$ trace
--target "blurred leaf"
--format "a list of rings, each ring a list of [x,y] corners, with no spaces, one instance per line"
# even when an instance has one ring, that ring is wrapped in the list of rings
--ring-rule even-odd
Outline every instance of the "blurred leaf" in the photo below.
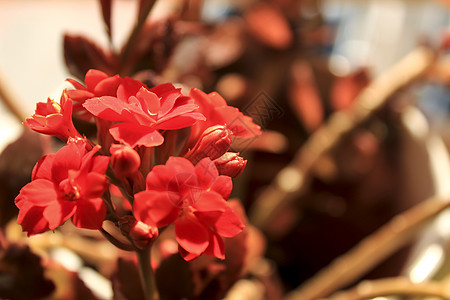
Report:
[[[116,272],[112,275],[112,280],[114,295],[114,299],[119,299],[136,300],[145,299],[140,279],[139,271],[135,260],[131,259],[132,258],[119,257],[117,263],[117,267]]]
[[[323,123],[324,115],[324,110],[321,99],[314,77],[312,69],[307,63],[300,62],[293,65],[292,69],[293,77],[289,93],[289,99],[294,110],[297,116],[303,123],[306,128],[309,132],[313,131]]]
[[[38,299],[49,295],[54,291],[55,287],[54,283],[44,277],[44,269],[41,263],[41,258],[30,251],[29,247],[24,245],[11,244],[7,249],[3,250],[0,254],[0,297],[3,299]]]
[[[156,282],[160,295],[160,299],[163,300],[192,299],[193,287],[192,273],[190,269],[189,263],[182,259],[180,255],[177,253],[170,256],[166,259],[162,261],[159,267],[156,271]],[[176,283],[176,288],[174,288],[174,283]]]
[[[331,93],[330,98],[331,104],[335,110],[340,110],[344,109],[349,108],[355,99],[362,90],[368,85],[370,81],[368,73],[366,69],[360,69],[353,73],[343,77],[336,78],[332,85],[330,93]]]
[[[13,143],[7,146],[0,155],[0,226],[4,227],[9,221],[13,217],[18,213],[18,210],[14,204],[14,200],[21,188],[31,180],[31,173],[35,163],[39,160],[43,153],[42,145],[43,145],[39,134],[27,129],[25,129],[22,135]]]
[[[111,20],[112,0],[100,0],[102,14],[103,20],[105,24],[105,29],[107,33],[109,40],[112,41],[112,33]]]
[[[83,80],[86,73],[89,69],[98,69],[110,75],[113,75],[117,73],[117,62],[115,57],[109,52],[105,51],[93,42],[82,36],[74,36],[66,34],[64,37],[64,54],[65,62],[71,74],[82,80]]]
[[[164,20],[159,20],[147,24],[143,27],[133,45],[125,44],[122,50],[121,55],[122,63],[121,74],[126,75],[132,75],[141,70],[152,70],[158,73],[163,71],[167,64],[176,44],[176,38],[173,29],[173,25],[171,20],[163,19]]]
[[[142,24],[146,19],[150,12],[153,7],[153,6],[156,1],[154,0],[139,0],[138,19],[138,24]]]
[[[132,75],[129,70],[132,70],[134,65],[133,64],[130,68],[129,63],[130,57],[133,57],[133,51],[138,48],[137,44],[140,40],[142,36],[141,33],[146,20],[156,0],[139,0],[139,5],[138,10],[137,21],[130,34],[126,42],[123,46],[122,50],[120,54],[121,70],[121,75]]]
[[[204,58],[208,66],[215,68],[219,68],[224,67],[236,61],[243,53],[245,48],[244,31],[244,24],[237,20],[232,19],[224,22],[215,28],[213,32],[209,36],[206,44],[203,50],[204,52]]]
[[[286,18],[276,7],[266,3],[260,3],[246,12],[245,17],[248,26],[248,30],[262,43],[273,48],[281,50],[288,48],[293,42],[293,33]]]

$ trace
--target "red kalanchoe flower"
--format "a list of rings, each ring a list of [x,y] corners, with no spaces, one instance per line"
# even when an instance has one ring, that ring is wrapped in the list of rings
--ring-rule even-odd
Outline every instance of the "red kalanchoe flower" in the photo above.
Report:
[[[35,113],[24,122],[22,123],[33,130],[44,134],[53,135],[65,142],[70,138],[81,138],[81,136],[75,128],[72,121],[72,101],[67,98],[67,94],[63,92],[60,99],[60,104],[49,98],[48,97],[47,102],[37,102]]]
[[[88,120],[92,119],[92,115],[84,109],[82,105],[87,99],[104,96],[117,96],[119,89],[119,94],[135,94],[144,84],[138,81],[127,78],[122,78],[118,75],[109,77],[106,73],[98,70],[92,69],[85,74],[85,86],[72,79],[66,79],[76,88],[66,90],[68,97],[74,101],[74,112],[77,117],[81,119]]]
[[[48,230],[53,230],[64,223],[68,219],[72,217],[72,221],[77,227],[91,229],[100,229],[106,214],[106,209],[101,197],[107,187],[107,179],[104,175],[109,163],[109,157],[101,156],[94,156],[99,149],[99,145],[87,153],[85,142],[79,140],[70,143],[62,148],[55,154],[46,155],[35,165],[32,175],[32,181],[22,188],[14,203],[19,208],[18,223],[22,225],[22,229],[27,232],[28,236],[44,232]]]
[[[136,194],[133,209],[135,215],[137,219],[151,226],[155,224],[160,227],[175,223],[175,231],[180,253],[185,260],[192,260],[203,254],[223,259],[225,258],[223,237],[232,237],[242,231],[244,225],[234,211],[229,207],[227,201],[233,185],[229,176],[220,176],[213,162],[208,158],[204,158],[195,167],[187,158],[177,157],[170,157],[165,165],[156,165],[147,176],[147,187],[145,191]]]
[[[261,134],[261,130],[260,126],[254,123],[252,117],[246,116],[235,107],[228,106],[225,100],[216,92],[214,92],[207,94],[200,90],[193,88],[189,94],[195,101],[195,103],[199,105],[199,112],[203,114],[206,118],[206,122],[199,122],[191,128],[191,135],[189,143],[190,146],[201,134],[205,129],[214,125],[226,125],[232,132],[234,136],[247,139],[248,138],[253,138]]]
[[[181,89],[177,89],[171,84],[162,84],[150,89],[141,86],[136,93],[132,95],[129,93],[135,88],[128,88],[128,85],[124,85],[124,90],[118,89],[117,93],[117,97],[105,96],[86,100],[83,106],[91,113],[95,116],[101,119],[116,122],[109,130],[114,139],[130,146],[133,148],[140,145],[148,147],[158,146],[162,144],[164,139],[159,130],[172,130],[184,128],[190,126],[199,120],[205,120],[204,116],[196,111],[198,107],[191,98],[181,94]],[[131,81],[128,84],[133,85]]]

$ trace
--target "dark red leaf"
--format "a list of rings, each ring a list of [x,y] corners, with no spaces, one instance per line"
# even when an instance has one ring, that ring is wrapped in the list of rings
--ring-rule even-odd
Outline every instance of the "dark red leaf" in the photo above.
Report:
[[[105,29],[107,33],[109,40],[112,41],[112,33],[111,20],[112,0],[100,0],[101,7],[103,20],[105,24]]]
[[[287,49],[293,42],[293,33],[286,18],[275,6],[264,3],[262,3],[255,6],[245,14],[245,18],[249,31],[262,43],[276,49]]]
[[[309,132],[313,131],[323,123],[324,115],[324,110],[319,92],[317,87],[312,69],[307,63],[300,62],[293,65],[292,69],[293,77],[289,92],[289,99],[294,110],[298,117],[303,123],[305,127]]]
[[[119,299],[136,300],[145,299],[141,283],[138,269],[136,261],[130,258],[119,257],[117,263],[117,267],[116,272],[112,275],[112,280],[114,295],[114,299]]]
[[[71,74],[82,80],[89,69],[97,69],[103,71],[109,75],[113,75],[118,73],[116,68],[117,64],[116,57],[108,51],[104,50],[93,42],[82,36],[74,36],[66,34],[64,37],[64,56],[66,64]]]
[[[144,22],[149,14],[153,6],[156,1],[154,0],[139,0],[138,19],[138,24]]]
[[[31,180],[31,173],[34,165],[40,158],[43,154],[43,142],[39,134],[26,129],[20,138],[13,143],[7,146],[4,151],[0,154],[0,226],[5,226],[12,217],[16,215],[18,211],[13,200],[18,194],[21,188]]]
[[[192,299],[193,288],[192,273],[190,269],[189,263],[182,259],[178,253],[168,257],[168,258],[162,261],[159,267],[156,271],[156,281],[160,296],[161,299],[169,300],[184,299]],[[176,288],[173,287],[176,282]]]

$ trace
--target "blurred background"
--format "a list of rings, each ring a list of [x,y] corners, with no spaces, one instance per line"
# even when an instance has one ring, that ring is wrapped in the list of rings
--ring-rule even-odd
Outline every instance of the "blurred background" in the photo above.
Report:
[[[233,148],[249,160],[246,172],[234,182],[233,197],[240,199],[254,231],[251,242],[244,252],[253,258],[239,275],[244,278],[228,283],[220,295],[238,299],[279,299],[289,295],[297,299],[311,299],[291,294],[324,268],[389,222],[395,216],[433,197],[435,202],[446,203],[450,194],[449,66],[449,1],[391,0],[227,0],[171,0],[157,1],[132,48],[130,34],[135,26],[138,12],[138,0],[113,0],[110,35],[106,34],[100,0],[0,0],[0,128],[0,164],[3,191],[1,221],[4,228],[14,223],[15,207],[11,205],[20,188],[29,180],[32,167],[42,154],[50,151],[40,139],[25,132],[20,120],[33,113],[37,101],[45,101],[49,95],[57,100],[67,77],[82,81],[88,68],[98,68],[111,75],[118,73],[144,81],[150,86],[169,81],[178,83],[185,88],[198,87],[207,92],[218,91],[228,102],[253,118],[264,130],[262,137],[244,144],[236,143]],[[379,252],[386,253],[363,271],[349,271],[341,276],[350,279],[331,291],[350,287],[361,281],[400,276],[416,283],[434,280],[444,283],[450,274],[448,255],[450,211],[426,217],[430,223],[419,232],[388,232],[393,242],[379,243]],[[113,262],[120,255],[101,243],[101,249],[112,251],[93,259],[83,250],[79,240],[55,241],[55,236],[31,239],[29,244],[78,274],[83,282],[102,282],[88,287],[95,293],[92,297],[121,299],[113,282],[122,274],[101,264]],[[236,282],[244,282],[250,296],[241,298],[233,294],[233,287],[242,292]],[[28,243],[13,227],[8,229],[7,238]],[[405,224],[413,226],[414,220],[406,216]],[[205,292],[195,297],[206,299],[209,294]],[[20,138],[22,144],[8,145]],[[76,263],[66,263],[72,256]],[[90,241],[98,238],[86,235]]]

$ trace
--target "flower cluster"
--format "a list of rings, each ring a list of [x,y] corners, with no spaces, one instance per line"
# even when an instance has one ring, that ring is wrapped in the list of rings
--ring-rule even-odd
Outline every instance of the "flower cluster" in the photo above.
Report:
[[[109,76],[99,70],[90,70],[85,77],[85,85],[69,79],[74,88],[63,91],[59,103],[51,99],[44,103],[38,103],[35,113],[23,123],[36,132],[56,136],[67,144],[56,153],[44,156],[36,165],[32,174],[32,181],[22,188],[15,201],[19,211],[18,222],[29,236],[55,229],[70,218],[74,225],[80,228],[103,230],[103,220],[112,221],[128,239],[131,246],[137,249],[149,247],[162,229],[173,224],[180,253],[185,260],[192,260],[203,254],[223,259],[225,255],[223,237],[233,237],[243,230],[244,224],[238,216],[229,206],[227,201],[232,189],[232,178],[237,176],[245,169],[246,161],[237,153],[229,152],[233,137],[252,138],[261,133],[259,126],[237,109],[227,105],[224,99],[216,93],[206,94],[197,89],[192,89],[189,95],[184,95],[180,89],[168,83],[149,88],[142,83],[127,77]],[[97,140],[90,140],[75,128],[73,118],[95,123],[97,127]],[[120,193],[130,210],[120,209],[111,199],[113,188]]]

